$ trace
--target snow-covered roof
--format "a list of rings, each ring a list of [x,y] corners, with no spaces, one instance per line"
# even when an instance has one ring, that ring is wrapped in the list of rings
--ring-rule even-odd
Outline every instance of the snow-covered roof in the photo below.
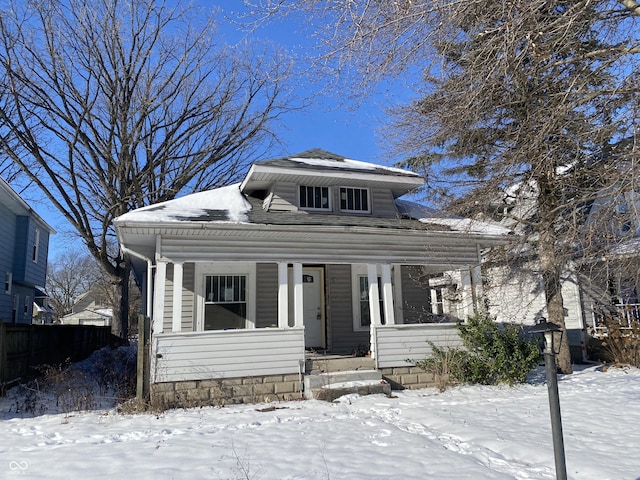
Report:
[[[633,237],[628,239],[621,242],[609,250],[609,255],[616,256],[637,256],[640,252],[640,238],[636,237]]]
[[[204,220],[234,223],[244,223],[248,221],[247,214],[251,207],[250,203],[246,200],[240,191],[238,183],[228,186],[188,195],[171,200],[133,210],[114,219],[114,224],[130,221],[155,223],[178,222],[193,220]]]
[[[450,215],[423,205],[413,202],[397,199],[396,203],[399,213],[426,224],[434,224],[448,227],[452,230],[467,233],[476,234],[499,235],[508,235],[511,231],[498,224]]]
[[[416,173],[408,170],[359,161],[319,149],[312,149],[291,156],[255,162],[251,167],[242,183],[240,188],[243,193],[249,193],[261,190],[265,190],[275,183],[280,182],[293,182],[301,185],[310,184],[316,186],[341,186],[348,179],[349,186],[358,187],[377,187],[391,190],[395,198],[416,190],[424,184],[424,179]]]
[[[251,214],[251,204],[240,191],[238,184],[189,195],[135,210],[113,220],[117,224],[128,222],[157,223],[189,222],[246,223],[279,223],[278,218],[287,224],[295,223],[306,224],[314,219],[328,225],[349,224],[348,216],[295,216],[293,221],[286,212],[275,212],[271,214],[256,211],[255,216]],[[450,215],[423,205],[411,201],[396,199],[399,214],[404,218],[415,220],[423,224],[437,226],[446,231],[456,231],[469,234],[506,235],[511,231],[499,225]],[[363,224],[377,225],[387,227],[408,228],[407,224],[400,224],[398,219],[384,219],[358,216],[353,219],[358,225]]]
[[[73,318],[88,318],[98,316],[98,317],[111,318],[113,317],[113,308],[102,308],[100,309],[87,309],[77,312],[70,313],[63,316],[63,321]]]
[[[291,161],[313,166],[336,169],[355,170],[361,170],[370,172],[374,172],[382,170],[399,174],[411,176],[419,176],[414,172],[398,168],[380,165],[347,158],[326,158],[319,155],[317,158],[311,157],[292,156],[287,159]]]

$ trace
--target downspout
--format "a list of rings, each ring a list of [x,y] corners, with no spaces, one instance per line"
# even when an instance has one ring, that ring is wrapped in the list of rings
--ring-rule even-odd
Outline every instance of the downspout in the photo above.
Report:
[[[152,318],[152,272],[154,267],[153,262],[149,258],[130,249],[122,245],[120,247],[122,252],[135,257],[139,258],[147,263],[146,288],[146,299],[145,312],[148,317]]]

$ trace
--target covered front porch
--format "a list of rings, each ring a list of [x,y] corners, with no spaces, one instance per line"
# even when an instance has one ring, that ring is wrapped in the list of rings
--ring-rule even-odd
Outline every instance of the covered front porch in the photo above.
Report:
[[[217,227],[158,232],[153,250],[148,245],[149,226],[132,232],[146,245],[148,255],[138,254],[136,272],[146,271],[143,281],[146,311],[152,322],[150,391],[166,405],[192,405],[222,401],[250,401],[255,396],[282,399],[300,397],[309,353],[319,352],[344,356],[366,356],[383,375],[401,386],[426,386],[426,380],[406,359],[421,359],[429,352],[428,340],[440,345],[456,344],[455,321],[473,314],[482,295],[479,239],[454,232],[422,232],[360,227],[308,226],[303,230],[282,226],[246,226],[227,224]]]
[[[430,351],[428,340],[438,344],[455,344],[456,339],[454,322],[474,313],[480,287],[480,269],[476,267],[444,272],[428,271],[425,266],[389,264],[320,264],[252,262],[211,262],[189,263],[158,262],[155,271],[154,297],[149,306],[153,310],[152,383],[279,374],[305,374],[305,361],[309,353],[319,352],[344,356],[368,356],[373,362],[374,369],[408,367],[407,358],[419,360]]]
[[[358,357],[304,349],[304,327],[242,329],[199,332],[154,334],[153,338],[151,384],[152,399],[163,407],[196,404],[252,403],[305,398],[305,376],[317,374],[333,374],[343,371],[378,371],[382,379],[394,388],[422,388],[432,385],[433,378],[416,367],[410,359],[420,360],[431,352],[431,342],[439,347],[455,346],[461,344],[454,323],[437,324],[376,325],[371,327],[371,336],[377,355],[373,353]]]

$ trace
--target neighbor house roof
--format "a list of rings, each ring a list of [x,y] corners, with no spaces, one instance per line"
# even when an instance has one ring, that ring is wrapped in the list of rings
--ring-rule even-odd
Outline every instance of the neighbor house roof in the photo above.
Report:
[[[4,179],[0,178],[0,203],[10,210],[13,213],[18,216],[31,216],[34,218],[45,228],[52,234],[56,231],[42,219],[12,188]]]

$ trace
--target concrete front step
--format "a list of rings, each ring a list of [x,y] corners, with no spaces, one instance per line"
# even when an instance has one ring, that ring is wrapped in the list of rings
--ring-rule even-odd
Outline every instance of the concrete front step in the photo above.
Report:
[[[316,356],[314,357],[307,357],[305,364],[305,368],[306,372],[311,374],[316,373],[322,373],[342,371],[371,370],[375,368],[375,361],[369,357],[344,357],[322,356]]]
[[[391,395],[391,387],[387,382],[383,383],[359,385],[360,386],[353,385],[349,386],[313,389],[311,393],[311,398],[331,402],[342,396],[355,393],[361,395],[380,394]]]
[[[383,380],[380,372],[376,370],[356,370],[352,371],[344,371],[321,373],[315,373],[306,375],[304,379],[305,393],[305,397],[309,399],[311,398],[332,401],[339,397],[347,394],[356,393],[363,395],[383,393],[387,395],[391,394],[391,386]]]

